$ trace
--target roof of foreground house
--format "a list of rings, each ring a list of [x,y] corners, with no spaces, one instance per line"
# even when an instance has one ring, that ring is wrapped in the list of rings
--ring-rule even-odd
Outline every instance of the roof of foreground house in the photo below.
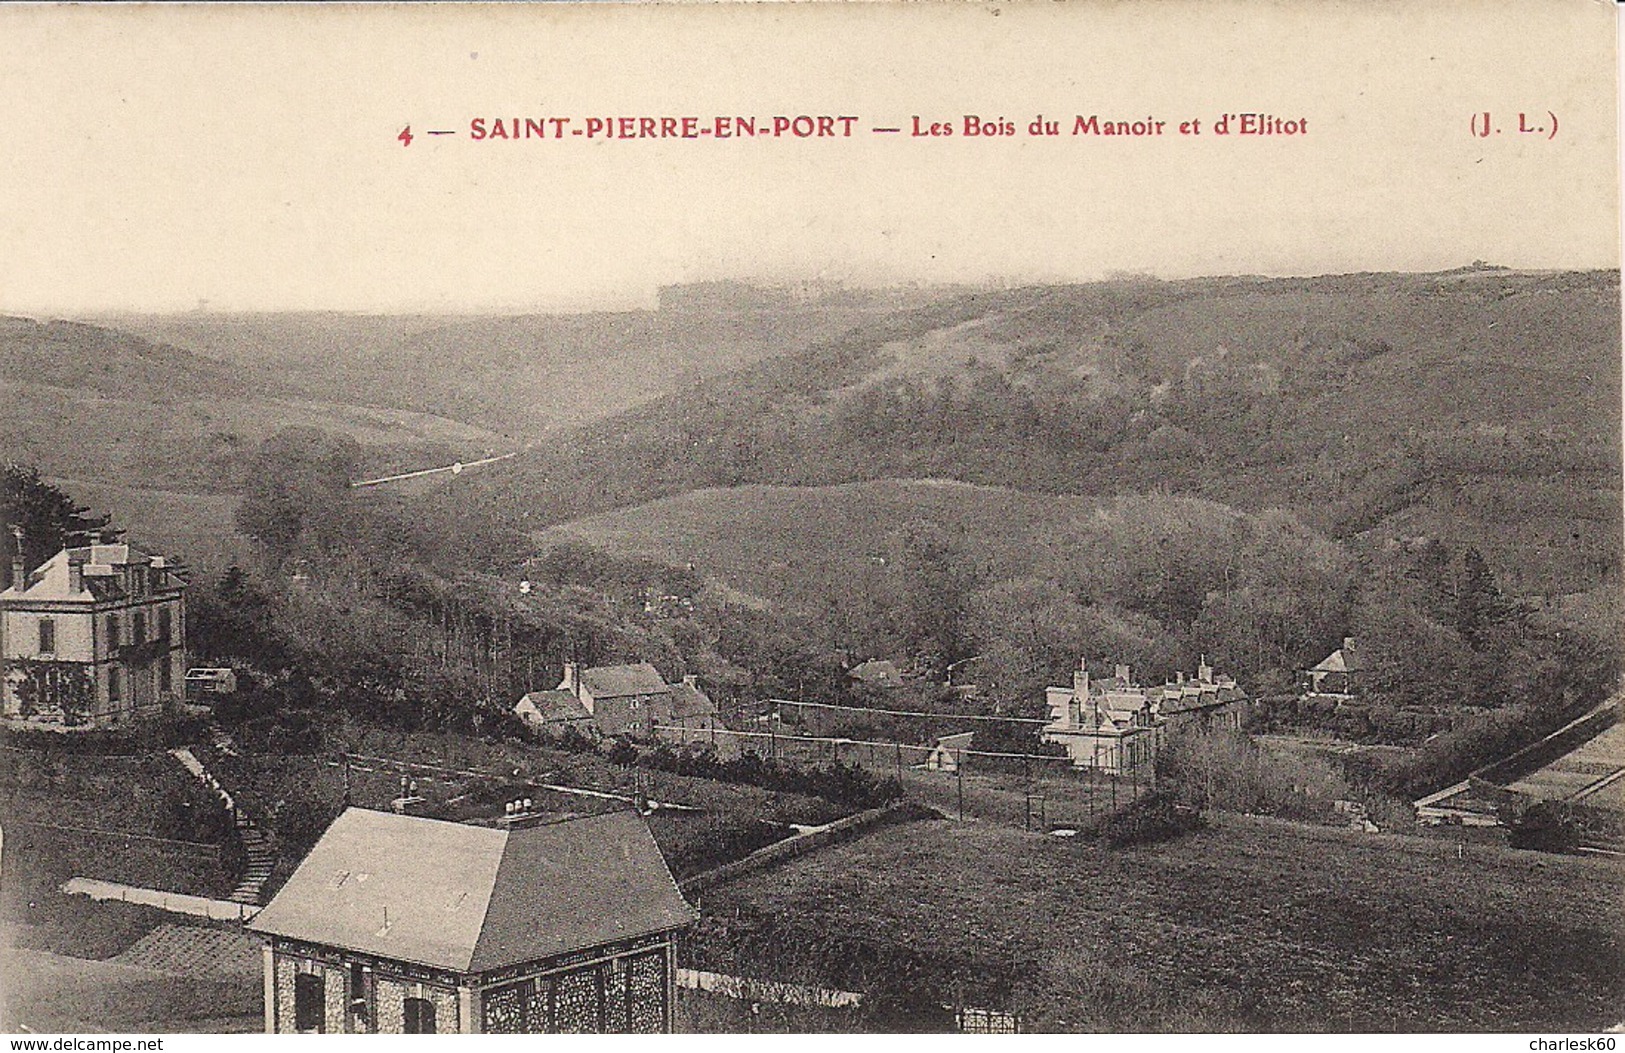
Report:
[[[252,931],[465,973],[483,972],[686,926],[698,917],[678,889],[645,822],[633,812],[617,812],[505,830],[350,807],[336,819],[282,889],[248,926]]]

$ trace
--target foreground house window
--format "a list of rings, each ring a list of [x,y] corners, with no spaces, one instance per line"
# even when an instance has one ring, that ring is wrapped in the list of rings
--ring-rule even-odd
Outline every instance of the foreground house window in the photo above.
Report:
[[[41,618],[38,624],[39,628],[39,653],[44,654],[51,654],[55,652],[55,628],[54,621],[49,618]]]
[[[431,1034],[436,1032],[435,1007],[432,1001],[417,997],[409,997],[404,1000],[404,1032],[408,1034]]]
[[[295,1022],[297,1031],[310,1033],[321,1031],[324,1018],[324,990],[323,977],[317,974],[301,973],[295,977]]]

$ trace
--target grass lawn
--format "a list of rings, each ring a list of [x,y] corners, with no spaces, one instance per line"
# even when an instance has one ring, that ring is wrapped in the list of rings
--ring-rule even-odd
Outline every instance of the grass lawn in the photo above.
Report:
[[[1470,845],[1460,861],[1453,844],[1422,838],[1370,835],[1239,816],[1220,816],[1209,830],[1168,843],[1116,851],[984,823],[926,822],[882,830],[704,893],[701,924],[684,951],[685,965],[908,997],[1018,1010],[1031,1030],[1523,1031],[1599,1029],[1619,1022],[1625,1002],[1625,872],[1614,862]]]

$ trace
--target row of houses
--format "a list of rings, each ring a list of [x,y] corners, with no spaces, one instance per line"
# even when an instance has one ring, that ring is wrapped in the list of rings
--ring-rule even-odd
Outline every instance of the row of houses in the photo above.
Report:
[[[1153,687],[1136,684],[1128,665],[1118,664],[1111,677],[1092,677],[1085,660],[1075,672],[1071,687],[1049,687],[1046,692],[1050,721],[1041,730],[1041,741],[1064,746],[1075,767],[1097,769],[1114,774],[1129,774],[1152,764],[1170,732],[1186,728],[1204,729],[1223,728],[1239,730],[1245,722],[1249,698],[1232,677],[1216,674],[1204,658],[1193,677],[1178,672],[1174,680]]]

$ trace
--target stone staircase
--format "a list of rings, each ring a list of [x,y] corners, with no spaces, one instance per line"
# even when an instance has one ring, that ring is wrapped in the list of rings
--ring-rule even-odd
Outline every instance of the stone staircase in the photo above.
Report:
[[[231,793],[188,747],[168,751],[186,770],[211,790],[232,819],[235,835],[244,851],[246,863],[241,880],[228,897],[230,901],[255,906],[262,905],[263,890],[271,875],[276,862],[276,850],[270,838],[238,803]],[[238,756],[235,745],[224,731],[216,726],[210,726],[214,747],[227,756]]]

